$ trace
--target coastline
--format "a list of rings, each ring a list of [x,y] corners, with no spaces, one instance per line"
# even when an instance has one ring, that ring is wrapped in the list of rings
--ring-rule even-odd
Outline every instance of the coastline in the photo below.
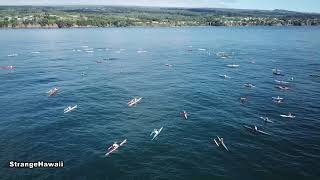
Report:
[[[187,28],[204,27],[208,28],[209,27],[234,27],[320,27],[320,25],[241,25],[229,26],[225,25],[221,26],[199,25],[191,26],[190,25],[186,26],[119,26],[121,27],[115,26],[106,26],[102,27],[96,26],[74,26],[68,27],[48,26],[42,26],[38,25],[40,26],[29,26],[9,27],[0,27],[0,30],[25,29],[99,29],[118,28]]]
[[[0,29],[37,29],[80,28],[103,28],[134,27],[202,27],[215,27],[222,26],[226,27],[253,26],[320,26],[320,14],[304,13],[280,10],[268,11],[241,10],[231,9],[200,9],[159,8],[125,7],[110,7],[106,6],[100,7],[45,7],[37,6],[31,7],[23,6],[19,7],[3,7],[0,10]]]

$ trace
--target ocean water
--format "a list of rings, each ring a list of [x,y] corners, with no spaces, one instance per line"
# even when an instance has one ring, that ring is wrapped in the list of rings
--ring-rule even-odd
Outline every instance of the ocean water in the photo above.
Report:
[[[320,74],[320,27],[199,27],[195,28],[116,28],[98,29],[0,30],[0,66],[15,66],[14,70],[0,69],[0,179],[44,180],[59,179],[81,180],[134,179],[179,179],[183,180],[228,179],[267,180],[274,179],[319,179],[320,143],[320,79],[309,75]],[[64,161],[64,168],[45,169],[9,168],[9,161],[31,162],[36,161]],[[109,156],[105,157],[106,149],[115,141],[119,142],[127,138],[127,143]],[[260,129],[271,134],[270,136],[254,134],[245,129],[242,125],[256,125]],[[275,88],[275,79],[290,82],[290,90],[285,92]],[[212,140],[217,136],[223,137],[229,151],[216,146]],[[163,127],[161,134],[152,142],[149,135],[153,129]],[[134,97],[143,97],[142,101],[134,107],[128,107],[126,103]],[[274,104],[271,97],[278,95],[285,98],[284,104]],[[46,92],[54,87],[58,87],[59,91],[56,96],[48,97]],[[63,109],[76,103],[79,107],[74,111],[64,114]],[[297,118],[293,119],[280,118],[280,114],[286,114],[291,111]],[[285,76],[273,76],[272,68],[280,68]],[[183,120],[179,114],[184,109],[190,114],[188,120]],[[274,123],[265,124],[259,117],[268,116]],[[243,83],[256,84],[255,88],[244,88]],[[228,68],[227,64],[240,64],[239,68]],[[243,104],[238,100],[242,96],[247,97],[247,102]],[[216,55],[220,52],[225,52],[227,59]],[[219,75],[229,75],[231,79],[223,79]],[[164,66],[171,63],[172,67]]]

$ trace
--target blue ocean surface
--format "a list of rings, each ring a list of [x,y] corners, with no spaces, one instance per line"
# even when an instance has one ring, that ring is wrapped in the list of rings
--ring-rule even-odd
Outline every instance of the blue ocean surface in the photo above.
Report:
[[[46,180],[57,179],[79,180],[154,179],[198,180],[229,179],[263,180],[304,179],[313,180],[320,179],[319,163],[320,156],[320,78],[311,74],[320,75],[320,27],[190,27],[188,28],[128,28],[0,30],[0,131],[0,179]],[[64,168],[12,168],[8,165],[10,161],[28,162],[45,161],[64,161]],[[126,138],[128,142],[109,156],[105,156],[108,147],[116,141],[120,142]],[[244,125],[255,126],[271,135],[256,134],[247,130]],[[275,80],[288,81],[289,90],[277,90]],[[223,138],[229,151],[217,146],[213,140],[217,135]],[[140,103],[132,107],[128,107],[127,102],[134,97],[143,97]],[[160,135],[154,140],[149,136],[152,130],[164,126]],[[59,88],[58,93],[50,98],[46,92],[55,87]],[[276,96],[284,97],[284,103],[276,104],[271,99]],[[63,112],[67,106],[79,105],[77,109],[68,113]],[[275,68],[281,69],[284,76],[275,76],[271,71]],[[297,117],[293,119],[283,118],[279,114],[286,114],[290,112]],[[275,123],[266,123],[261,120],[261,116],[270,118]],[[185,121],[180,114],[184,110],[190,115]],[[254,88],[243,87],[245,83],[255,84]],[[239,68],[228,68],[229,64],[239,64]],[[239,97],[247,97],[247,102],[240,103]],[[227,75],[231,79],[224,79],[218,75]],[[13,65],[13,69],[4,68]]]

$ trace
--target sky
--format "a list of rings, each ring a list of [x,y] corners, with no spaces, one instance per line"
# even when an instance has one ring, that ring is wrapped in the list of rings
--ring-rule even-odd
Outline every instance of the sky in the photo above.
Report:
[[[196,7],[219,8],[226,8],[249,9],[261,9],[265,10],[282,9],[295,11],[306,12],[313,12],[320,13],[320,0],[0,0],[0,5],[105,5],[138,6],[149,6],[172,7]]]

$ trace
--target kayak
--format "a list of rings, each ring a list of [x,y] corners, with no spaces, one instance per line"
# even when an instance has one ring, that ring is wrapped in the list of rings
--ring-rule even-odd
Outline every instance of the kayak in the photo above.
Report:
[[[130,101],[127,103],[129,107],[130,107],[137,104],[141,101],[142,97],[138,98],[135,98]]]
[[[217,137],[219,141],[226,150],[228,151],[228,149],[224,143],[225,142],[222,142],[220,137],[218,135]]]
[[[252,84],[244,84],[244,86],[250,88],[254,88],[256,86]]]
[[[277,88],[281,90],[289,90],[291,88],[284,86],[274,86]]]
[[[283,84],[289,84],[289,82],[277,80],[275,80],[276,83]]]
[[[252,131],[252,132],[256,132],[267,135],[271,135],[270,134],[260,130],[255,131],[254,128],[250,127],[246,125],[244,125],[245,128]]]
[[[272,97],[272,99],[277,100],[282,100],[285,99],[279,96],[277,97]]]
[[[229,57],[229,55],[227,53],[223,52],[218,52],[217,54],[216,52],[216,56],[217,56],[224,59]]]
[[[19,55],[17,54],[10,54],[6,56],[10,57],[15,57]]]
[[[274,75],[283,76],[285,76],[279,72],[273,72]]]
[[[314,74],[309,75],[312,77],[319,78],[320,78],[320,75]]]
[[[223,141],[222,143],[221,143],[226,150],[229,151],[225,144],[224,143]]]
[[[11,70],[15,69],[15,66],[1,66],[1,69],[6,70]]]
[[[282,76],[284,75],[280,72],[282,71],[278,69],[274,69],[272,70],[274,75],[277,75]]]
[[[47,93],[48,93],[48,96],[52,96],[56,94],[57,93],[59,89],[57,88],[52,88],[54,89],[50,89]]]
[[[215,138],[214,141],[219,148],[219,144],[216,140]]]
[[[270,120],[266,117],[260,117],[260,120],[261,118],[264,122],[268,123],[272,123],[274,122]]]
[[[219,75],[220,77],[226,79],[230,79],[230,77],[226,75]]]
[[[245,97],[240,97],[240,101],[243,103],[246,102],[247,98]]]
[[[153,136],[152,140],[154,140],[161,132],[163,128],[162,126],[158,131],[158,133]],[[153,133],[152,131],[151,136]]]
[[[283,100],[273,100],[274,103],[280,104],[284,103]]]
[[[142,97],[141,97],[137,99],[135,103],[137,104],[138,103],[142,100]]]
[[[281,117],[286,118],[295,118],[297,116],[289,115],[280,115]]]
[[[137,53],[146,53],[148,51],[144,50],[138,50]]]
[[[184,116],[186,120],[188,117],[187,118],[187,114],[184,110]]]
[[[179,113],[187,120],[188,116],[187,112],[185,111],[181,112],[183,113]]]
[[[77,108],[77,105],[76,105],[72,107],[70,106],[64,109],[64,113],[67,113],[72,111]]]
[[[117,148],[114,148],[107,152],[105,155],[106,156],[110,155],[112,153],[118,149],[119,147],[124,145],[127,141],[127,139],[123,140]]]
[[[227,65],[227,67],[233,68],[237,68],[241,65],[233,64],[229,64],[231,65]]]

